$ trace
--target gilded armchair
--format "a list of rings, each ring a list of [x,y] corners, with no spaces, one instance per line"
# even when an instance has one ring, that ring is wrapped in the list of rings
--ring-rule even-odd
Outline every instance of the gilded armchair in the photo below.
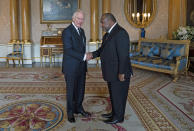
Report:
[[[15,60],[18,60],[18,63],[20,67],[20,62],[21,60],[23,66],[23,51],[24,47],[22,43],[14,43],[13,46],[13,50],[11,54],[10,52],[7,56],[7,68],[9,65],[9,61],[12,60],[14,65],[15,65]]]

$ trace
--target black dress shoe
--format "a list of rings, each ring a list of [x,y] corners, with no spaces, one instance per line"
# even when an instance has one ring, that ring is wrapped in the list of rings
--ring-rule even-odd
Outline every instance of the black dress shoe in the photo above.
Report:
[[[90,113],[83,110],[79,112],[75,112],[75,114],[80,114],[84,117],[90,117],[92,115]]]
[[[112,112],[110,113],[100,115],[105,118],[111,118],[112,116]]]
[[[83,110],[83,111],[80,112],[80,114],[84,117],[90,117],[92,115],[90,113]]]
[[[75,122],[75,118],[72,116],[73,117],[68,117],[68,120],[70,123],[74,123]]]
[[[111,119],[105,120],[104,119],[104,123],[108,124],[112,124],[121,123],[125,120],[120,120],[109,118]]]

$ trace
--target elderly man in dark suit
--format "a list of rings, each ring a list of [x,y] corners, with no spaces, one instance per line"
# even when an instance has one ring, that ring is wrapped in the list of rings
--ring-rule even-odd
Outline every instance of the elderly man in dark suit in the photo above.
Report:
[[[82,103],[84,98],[85,88],[85,83],[87,67],[86,58],[86,52],[85,54],[86,48],[86,39],[84,31],[81,27],[84,21],[84,15],[82,11],[78,10],[73,14],[72,19],[72,23],[66,28],[64,30],[62,34],[63,46],[64,53],[63,54],[62,73],[63,71],[66,83],[66,89],[67,107],[67,111],[68,121],[71,122],[75,122],[74,114],[78,114],[79,112],[82,116],[86,117],[90,117],[90,113],[86,112],[83,108]]]
[[[130,78],[133,73],[129,56],[129,42],[130,44],[129,36],[126,30],[119,26],[114,16],[110,13],[106,13],[102,15],[101,19],[101,23],[102,29],[106,32],[104,36],[103,35],[102,46],[96,51],[88,53],[88,57],[87,58],[88,60],[92,58],[100,57],[101,61],[101,65],[103,77],[105,81],[107,81],[110,97],[112,105],[112,112],[111,112],[107,114],[102,114],[103,118],[104,117],[109,119],[103,121],[108,124],[112,124],[119,123],[124,121],[124,117],[129,86],[130,82]]]

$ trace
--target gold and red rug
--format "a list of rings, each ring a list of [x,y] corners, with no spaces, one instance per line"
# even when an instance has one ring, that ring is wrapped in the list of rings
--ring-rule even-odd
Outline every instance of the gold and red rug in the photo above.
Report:
[[[134,69],[134,75],[131,80],[131,81],[126,110],[125,122],[121,124],[111,125],[107,125],[103,123],[100,114],[110,111],[110,102],[108,97],[106,83],[102,80],[101,70],[97,68],[90,68],[87,76],[86,89],[86,95],[84,101],[84,106],[86,110],[92,112],[92,117],[87,119],[77,116],[76,117],[76,124],[71,124],[66,121],[65,100],[65,84],[63,75],[60,68],[0,68],[0,130],[13,130],[23,131],[30,130],[34,131],[38,130],[81,131],[91,131],[95,130],[112,131],[121,131],[136,130],[140,131],[149,130],[166,130],[170,131],[181,130],[194,130],[193,121],[194,112],[193,114],[194,107],[193,100],[194,102],[193,93],[194,77],[191,75],[187,77],[183,76],[181,78],[177,83],[173,83],[171,78],[167,75],[138,69]]]
[[[64,110],[63,106],[61,106],[55,103],[49,101],[43,100],[27,100],[23,101],[19,101],[12,103],[10,103],[0,108],[0,130],[8,130],[23,131],[34,130],[34,131],[43,129],[46,130],[50,130],[62,124],[64,120],[65,116]],[[19,95],[16,96],[20,97]]]

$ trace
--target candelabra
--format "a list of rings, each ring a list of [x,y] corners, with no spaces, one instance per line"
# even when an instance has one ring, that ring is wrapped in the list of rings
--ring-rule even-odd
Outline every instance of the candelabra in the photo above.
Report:
[[[132,13],[132,18],[133,22],[141,27],[140,33],[140,37],[143,38],[145,38],[145,34],[146,32],[144,28],[144,27],[149,21],[150,17],[150,13],[144,13],[140,14],[138,11],[135,15],[135,13]]]
[[[132,13],[132,18],[133,22],[139,25],[144,25],[149,21],[150,17],[151,14],[149,13],[144,13],[140,14],[139,12],[135,13]]]

